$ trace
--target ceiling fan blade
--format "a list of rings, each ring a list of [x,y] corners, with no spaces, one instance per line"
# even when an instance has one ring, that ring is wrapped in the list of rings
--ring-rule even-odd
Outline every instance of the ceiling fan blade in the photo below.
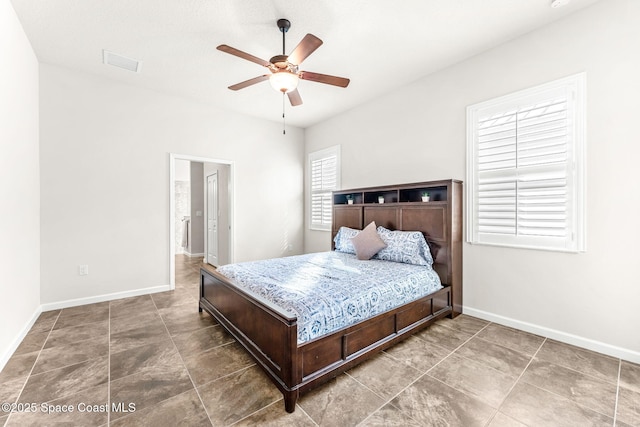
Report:
[[[242,58],[266,67],[269,67],[271,64],[267,61],[252,55],[234,48],[224,44],[218,46],[217,49],[223,52]]]
[[[322,40],[315,36],[311,34],[307,34],[300,42],[288,57],[288,61],[292,64],[296,65],[300,65],[305,59],[319,47],[323,44]]]
[[[300,95],[297,89],[287,93],[289,99],[292,106],[297,106],[302,104],[303,103]]]
[[[300,71],[298,75],[300,79],[312,81],[342,87],[347,87],[350,82],[350,80],[346,78],[305,71]]]
[[[270,75],[262,75],[236,84],[228,87],[230,89],[235,91],[252,85],[263,81],[268,79]]]

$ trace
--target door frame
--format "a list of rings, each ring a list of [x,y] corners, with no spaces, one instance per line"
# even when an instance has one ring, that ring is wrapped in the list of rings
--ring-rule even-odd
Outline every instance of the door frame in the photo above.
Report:
[[[204,247],[205,257],[205,262],[215,266],[220,266],[219,261],[215,265],[209,257],[211,241],[211,237],[209,232],[210,200],[210,189],[209,178],[215,176],[215,189],[214,206],[218,211],[220,210],[219,203],[219,182],[218,169],[214,172],[204,176],[205,184],[205,211],[206,215],[205,222],[205,243]],[[218,212],[215,213],[216,229],[215,248],[216,250],[215,254],[216,262],[220,260],[219,253],[219,223]]]
[[[235,256],[235,199],[234,195],[235,177],[235,165],[233,161],[221,159],[210,158],[174,153],[169,153],[169,210],[168,214],[169,230],[169,249],[168,254],[169,258],[168,262],[169,268],[170,288],[175,290],[175,225],[174,221],[175,213],[175,160],[184,160],[205,163],[213,163],[229,165],[229,195],[228,199],[229,215],[229,263],[234,262]]]

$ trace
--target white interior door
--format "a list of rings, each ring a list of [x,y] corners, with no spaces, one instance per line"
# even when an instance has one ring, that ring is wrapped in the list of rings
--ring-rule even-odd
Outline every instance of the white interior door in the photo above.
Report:
[[[218,215],[219,211],[218,204],[218,177],[217,172],[207,176],[207,188],[206,192],[207,196],[207,251],[207,263],[218,266]]]

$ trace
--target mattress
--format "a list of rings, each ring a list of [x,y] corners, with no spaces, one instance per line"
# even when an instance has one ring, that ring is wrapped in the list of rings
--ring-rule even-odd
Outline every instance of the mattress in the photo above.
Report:
[[[231,280],[242,289],[259,297],[296,316],[298,321],[298,345],[351,325],[432,293],[442,288],[438,274],[430,267],[379,260],[358,260],[355,255],[334,251],[232,264],[219,267],[217,271]]]

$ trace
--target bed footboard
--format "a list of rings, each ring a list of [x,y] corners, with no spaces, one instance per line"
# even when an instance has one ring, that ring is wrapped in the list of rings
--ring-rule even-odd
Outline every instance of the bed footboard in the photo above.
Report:
[[[443,317],[453,312],[451,287],[447,286],[427,296],[348,327],[300,345],[297,344],[297,319],[264,301],[238,288],[212,268],[202,267],[201,272],[200,295],[199,307],[212,315],[252,356],[283,394],[287,412],[293,412],[299,395],[331,379]]]
[[[284,395],[286,411],[290,412],[294,411],[298,395],[296,368],[297,352],[297,319],[258,299],[234,286],[225,278],[217,273],[213,268],[203,267],[201,272],[199,308],[207,311],[251,354],[258,364],[269,376]]]

